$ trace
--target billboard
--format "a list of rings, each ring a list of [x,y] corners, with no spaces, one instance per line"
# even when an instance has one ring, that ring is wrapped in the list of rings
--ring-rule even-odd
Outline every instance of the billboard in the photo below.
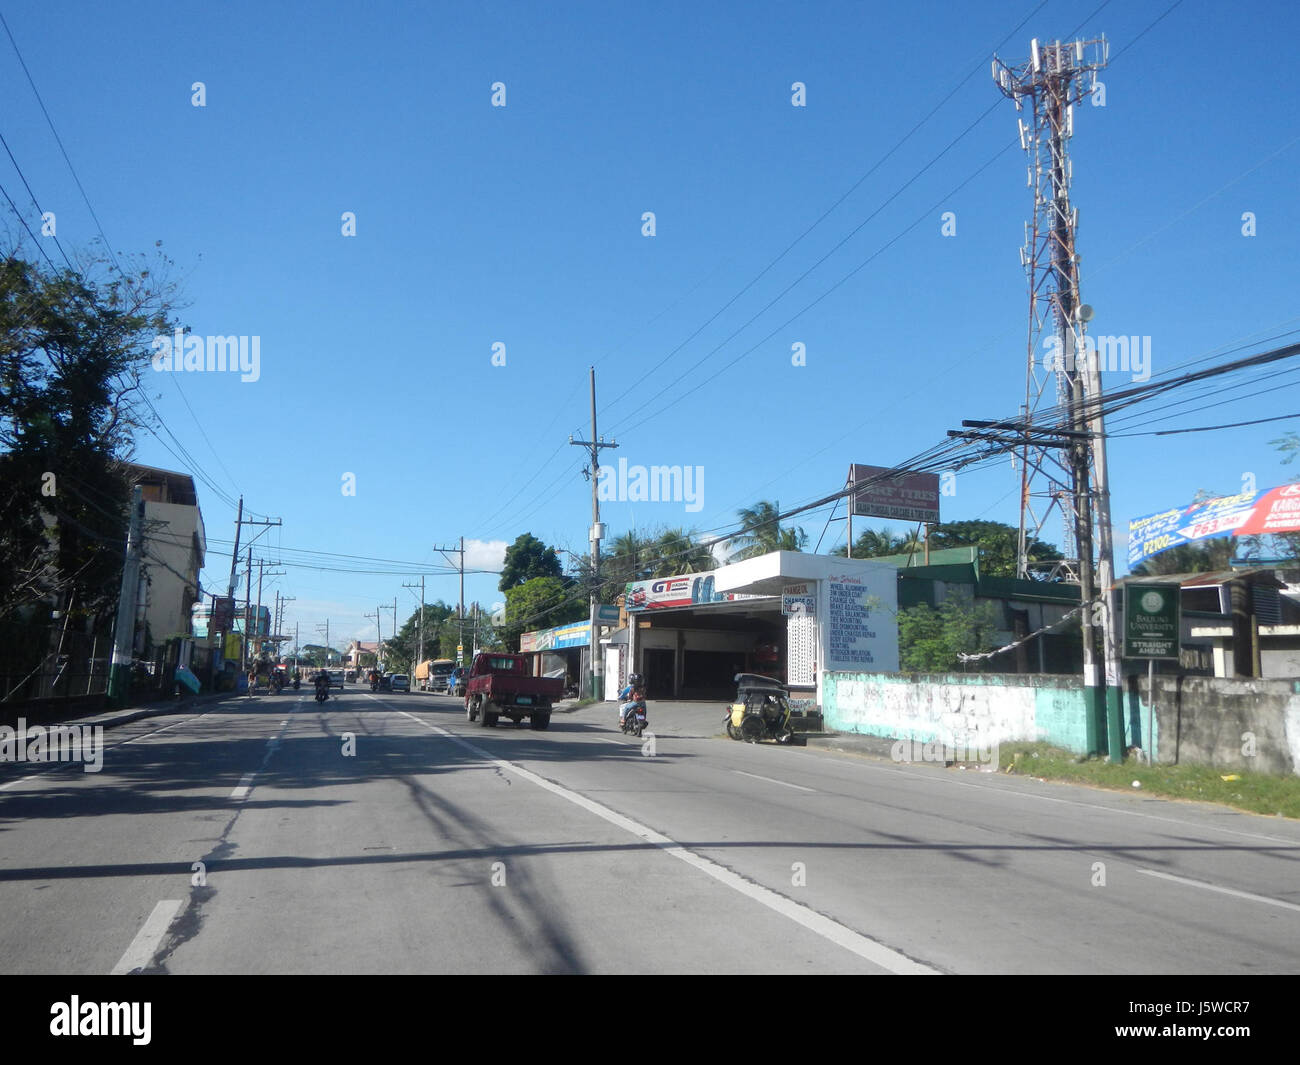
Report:
[[[1209,538],[1248,535],[1270,535],[1300,531],[1300,482],[1274,488],[1221,497],[1170,509],[1131,520],[1129,524],[1128,560],[1130,568],[1169,549]]]
[[[226,632],[231,632],[235,608],[235,599],[230,597],[213,597],[210,627],[213,631]]]
[[[849,482],[855,484],[868,479],[874,482],[853,493],[852,515],[856,516],[873,517],[936,524],[940,523],[940,496],[939,475],[935,473],[918,473],[857,464],[852,464],[849,473]]]
[[[715,575],[711,573],[687,575],[633,582],[625,586],[625,609],[632,613],[649,610],[691,606],[705,603],[724,602],[765,597],[745,594],[720,592],[715,590]]]

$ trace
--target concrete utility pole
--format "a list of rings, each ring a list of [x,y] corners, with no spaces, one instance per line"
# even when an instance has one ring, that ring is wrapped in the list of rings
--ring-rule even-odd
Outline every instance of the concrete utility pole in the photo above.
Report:
[[[144,506],[142,487],[137,483],[133,488],[125,557],[115,624],[114,641],[107,692],[107,705],[116,708],[125,705],[129,692],[138,608],[140,566],[142,555],[142,529]]]
[[[595,681],[598,670],[598,611],[599,607],[598,590],[600,567],[600,542],[604,537],[605,528],[600,521],[598,489],[599,485],[599,451],[604,448],[615,448],[619,446],[613,441],[606,442],[597,436],[597,413],[594,366],[589,369],[590,393],[591,441],[576,440],[570,435],[570,444],[587,448],[589,452],[589,465],[583,473],[590,479],[592,490],[592,524],[589,535],[591,547],[591,583],[589,613],[590,631],[589,635],[588,668],[584,685],[587,697],[596,698]]]
[[[417,619],[417,637],[418,645],[416,665],[423,661],[423,631],[425,584],[425,576],[421,574],[420,587],[420,607]],[[402,586],[412,589],[417,586],[413,584],[406,584]]]
[[[442,548],[435,546],[434,550],[444,555],[457,554],[460,580],[459,599],[457,606],[458,628],[458,645],[462,650],[457,653],[457,665],[463,664],[464,602],[464,539],[463,534],[459,539],[459,547]]]
[[[245,622],[242,645],[242,671],[246,673],[249,660],[249,645],[252,635],[252,594],[251,590],[252,550],[250,545],[248,549],[246,576],[246,599]]]
[[[233,613],[234,599],[237,581],[236,574],[237,560],[240,548],[241,529],[245,525],[260,525],[268,528],[282,525],[281,519],[267,520],[243,519],[243,499],[241,495],[238,505],[236,527],[236,536],[232,553],[232,561],[227,596],[231,604],[231,623],[233,629]],[[248,609],[246,605],[246,624],[244,630],[244,635],[241,666],[247,666],[247,648],[250,635],[250,629],[247,623]],[[223,633],[220,652],[223,662],[225,642]],[[249,555],[251,567],[251,549]]]
[[[1032,40],[1030,61],[1017,67],[993,60],[993,78],[1020,111],[1028,105],[1029,121],[1019,120],[1020,140],[1029,157],[1029,185],[1035,189],[1035,204],[1022,255],[1029,286],[1028,360],[1021,449],[1021,508],[1017,576],[1029,577],[1029,554],[1052,510],[1058,506],[1065,521],[1065,558],[1052,572],[1081,585],[1085,685],[1091,698],[1086,741],[1095,754],[1104,728],[1111,762],[1123,761],[1123,745],[1111,527],[1100,370],[1094,346],[1085,333],[1093,310],[1080,301],[1076,239],[1078,213],[1069,200],[1072,166],[1067,145],[1074,128],[1074,106],[1097,89],[1097,72],[1108,64],[1108,42],[1102,38],[1045,44]],[[1046,500],[1045,508],[1035,511],[1034,499]],[[1068,476],[1068,480],[1052,473],[1052,464]],[[1035,490],[1035,477],[1047,490]]]
[[[325,641],[325,664],[327,669],[330,664],[330,622],[328,618],[323,628],[323,634]],[[317,626],[318,633],[322,633],[322,626]]]

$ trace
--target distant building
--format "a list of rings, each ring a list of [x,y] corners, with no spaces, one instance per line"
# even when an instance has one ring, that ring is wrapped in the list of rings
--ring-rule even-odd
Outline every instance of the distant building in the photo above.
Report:
[[[134,464],[126,464],[125,473],[129,483],[141,485],[144,501],[143,551],[142,572],[146,583],[144,619],[155,645],[174,638],[192,636],[193,606],[202,599],[199,577],[206,555],[206,536],[193,478],[183,473]]]

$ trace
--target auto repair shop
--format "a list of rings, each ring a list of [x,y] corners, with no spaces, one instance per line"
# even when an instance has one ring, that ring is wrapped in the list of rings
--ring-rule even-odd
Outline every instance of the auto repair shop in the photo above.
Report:
[[[649,698],[704,699],[732,697],[736,673],[751,672],[776,677],[792,689],[820,699],[822,670],[896,671],[898,667],[896,567],[875,562],[780,550],[703,573],[637,582],[627,586],[624,605],[630,625],[614,635],[610,645],[619,649],[619,685],[631,671],[644,674]]]

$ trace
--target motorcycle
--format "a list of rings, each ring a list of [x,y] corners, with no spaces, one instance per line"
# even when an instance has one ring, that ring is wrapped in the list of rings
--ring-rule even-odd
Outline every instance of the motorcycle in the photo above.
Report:
[[[293,687],[295,691],[300,690],[301,682],[300,678],[295,677],[293,681]]]
[[[631,704],[622,715],[620,726],[623,733],[640,737],[643,731],[647,726],[647,710],[645,701],[644,692],[638,689],[631,692],[629,700]]]
[[[329,684],[328,680],[323,679],[317,681],[315,687],[315,698],[318,703],[322,703],[329,698]]]
[[[729,738],[753,743],[770,738],[780,744],[789,744],[795,736],[790,722],[791,716],[787,689],[773,678],[755,674],[737,674],[734,679],[737,685],[737,700],[728,707],[724,722]]]

